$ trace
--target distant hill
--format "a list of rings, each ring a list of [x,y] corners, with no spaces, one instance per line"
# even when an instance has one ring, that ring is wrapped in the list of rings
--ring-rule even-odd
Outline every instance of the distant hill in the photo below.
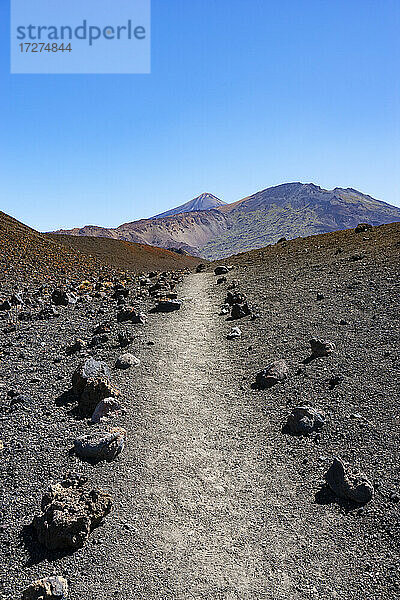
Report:
[[[209,193],[204,193],[199,196],[188,202],[175,208],[169,210],[151,218],[157,219],[166,217],[186,212],[203,211],[218,208],[226,204],[221,200],[215,196]]]
[[[303,184],[298,182],[284,184],[268,188],[231,204],[221,203],[218,207],[163,216],[126,223],[114,229],[91,226],[65,231],[54,232],[80,236],[108,237],[169,248],[181,248],[194,255],[214,259],[265,246],[276,242],[280,237],[293,238],[351,228],[364,221],[377,225],[400,221],[400,208],[375,199],[352,188],[337,188],[326,190],[314,184]],[[192,201],[181,206],[194,206]]]

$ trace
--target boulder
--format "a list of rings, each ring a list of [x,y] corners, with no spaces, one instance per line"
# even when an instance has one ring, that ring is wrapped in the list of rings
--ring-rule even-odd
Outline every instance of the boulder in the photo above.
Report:
[[[68,585],[66,580],[63,577],[55,576],[50,577],[35,581],[26,588],[23,593],[22,600],[63,600],[67,598],[68,594]]]
[[[225,303],[230,305],[231,307],[235,304],[242,304],[246,302],[246,296],[242,293],[236,291],[232,292],[233,291],[228,291],[226,296]]]
[[[369,502],[373,498],[374,492],[373,485],[365,475],[338,458],[335,457],[332,464],[324,476],[326,482],[329,487],[336,496],[343,498],[362,504]]]
[[[231,311],[231,318],[234,319],[238,319],[242,318],[251,314],[251,311],[246,301],[244,304],[233,304]]]
[[[112,499],[110,495],[98,489],[93,489],[87,485],[87,478],[76,474],[68,474],[62,482],[50,486],[42,499],[41,508],[42,512],[40,516],[35,516],[33,522],[40,543],[50,550],[63,549],[74,549],[82,548],[87,540],[92,529],[99,525],[112,508]]]
[[[365,223],[361,223],[357,225],[354,231],[356,232],[354,233],[360,233],[369,231],[373,229],[373,227],[371,224]]]
[[[315,338],[311,338],[310,343],[312,355],[314,357],[323,357],[327,356],[332,353],[335,349],[335,344],[332,342]]]
[[[287,428],[289,432],[295,435],[308,435],[315,431],[317,431],[322,428],[325,422],[325,416],[322,412],[309,406],[296,406],[292,411],[288,417],[287,422]]]
[[[259,388],[263,389],[268,388],[280,382],[284,381],[287,377],[289,372],[287,363],[284,360],[280,359],[272,362],[256,375],[256,384]]]
[[[147,320],[146,315],[133,307],[126,307],[118,312],[117,317],[117,322],[124,322],[129,321],[135,324],[145,324]]]
[[[121,347],[125,347],[128,346],[133,343],[134,339],[133,335],[126,333],[119,333],[118,336],[118,342]]]
[[[140,360],[132,354],[130,353],[125,353],[121,355],[117,358],[116,364],[116,368],[121,369],[127,369],[131,367],[132,366],[138,367],[140,364]]]
[[[126,430],[118,426],[107,431],[98,431],[94,433],[82,436],[78,438],[74,441],[74,448],[76,455],[85,460],[97,463],[103,460],[110,462],[116,458],[121,453],[124,448],[126,439]]]
[[[109,379],[110,371],[107,365],[102,361],[97,361],[93,358],[89,358],[78,366],[72,377],[72,385],[74,393],[78,397],[81,411],[89,415],[95,408],[100,401],[111,396],[118,397],[121,393],[112,386]]]
[[[217,266],[214,270],[215,275],[223,275],[228,273],[229,269],[225,266],[219,265],[221,266]]]
[[[197,265],[196,269],[196,273],[200,273],[205,271],[206,267],[207,266],[203,263],[201,263]]]
[[[51,296],[52,303],[57,306],[67,306],[70,304],[76,304],[77,298],[73,293],[69,293],[65,290],[60,288],[56,288],[53,292]]]
[[[242,334],[242,332],[239,327],[233,327],[229,333],[228,332],[227,339],[231,340],[230,339],[240,338]]]
[[[156,305],[155,310],[158,312],[172,312],[180,309],[182,305],[182,302],[176,299],[169,299],[165,298],[158,301]]]
[[[0,310],[3,311],[7,311],[11,310],[11,305],[9,301],[7,300],[2,300],[4,301],[0,301]]]
[[[82,350],[86,345],[86,342],[81,339],[77,338],[76,338],[73,343],[66,347],[66,353],[67,355],[71,355]]]
[[[219,285],[227,282],[227,278],[224,276],[218,278],[216,283]]]
[[[115,416],[121,412],[122,408],[120,403],[113,397],[109,397],[100,401],[97,405],[92,415],[91,419],[92,423],[99,423],[107,420]]]

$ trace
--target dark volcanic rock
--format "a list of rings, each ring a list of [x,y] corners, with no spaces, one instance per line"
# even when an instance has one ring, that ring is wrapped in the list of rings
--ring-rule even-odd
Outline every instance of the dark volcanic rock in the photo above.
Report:
[[[75,452],[80,458],[97,463],[103,460],[110,462],[115,459],[117,455],[121,453],[125,445],[126,437],[126,430],[118,426],[107,431],[100,431],[77,438],[74,442],[74,448]]]
[[[66,291],[60,288],[56,288],[51,295],[51,299],[54,305],[59,306],[67,306],[70,304],[75,304],[78,298],[73,294]]]
[[[23,593],[22,600],[63,600],[67,598],[68,594],[68,585],[65,578],[58,576],[50,577],[35,581],[26,588]]]
[[[234,319],[238,319],[242,318],[251,314],[251,311],[246,301],[244,304],[233,304],[231,312],[231,318]]]
[[[196,273],[200,273],[205,271],[206,267],[207,266],[203,263],[201,263],[197,265],[196,269]]]
[[[322,412],[309,406],[296,406],[292,411],[288,417],[286,427],[289,432],[296,435],[307,435],[322,428],[325,422],[325,417]]]
[[[256,377],[256,384],[260,389],[268,388],[278,383],[283,381],[287,378],[288,374],[288,368],[287,364],[284,360],[280,359],[270,363],[267,367],[258,373]]]
[[[33,524],[38,536],[39,542],[50,550],[61,549],[75,549],[82,548],[87,540],[92,529],[99,525],[106,515],[112,510],[112,499],[110,495],[97,489],[91,489],[87,484],[87,478],[74,474],[68,474],[62,482],[51,486],[44,495],[41,504],[42,514],[34,518]]]
[[[115,416],[121,412],[121,405],[118,400],[113,397],[109,397],[100,401],[96,407],[91,418],[92,423],[99,423],[107,420]]]
[[[72,385],[74,393],[78,397],[81,410],[85,413],[90,414],[101,400],[111,397],[118,397],[121,393],[112,387],[109,379],[110,371],[108,367],[104,362],[90,358],[79,365],[73,374],[72,379]]]
[[[233,291],[228,291],[226,296],[225,303],[230,305],[231,307],[235,304],[243,304],[246,300],[246,296],[242,293],[236,291],[232,292]]]
[[[373,229],[373,227],[371,224],[367,223],[361,223],[357,225],[354,231],[356,232],[354,233],[360,233],[369,231]]]
[[[326,482],[335,495],[362,504],[369,502],[373,497],[374,493],[374,489],[372,484],[366,476],[338,458],[334,458],[333,463],[324,476]]]
[[[180,309],[182,305],[182,302],[178,300],[174,299],[161,299],[156,305],[155,310],[158,312],[172,312]]]
[[[216,283],[219,285],[225,283],[227,280],[228,279],[224,276],[218,278]]]
[[[126,307],[120,311],[117,315],[117,322],[123,322],[130,321],[131,323],[138,324],[145,324],[147,319],[145,314],[138,310],[133,307]]]
[[[225,266],[217,266],[214,270],[215,275],[223,275],[227,273],[228,273],[229,269]]]
[[[327,356],[332,353],[335,349],[335,344],[332,342],[315,338],[311,338],[310,343],[312,355],[314,357],[323,357]]]

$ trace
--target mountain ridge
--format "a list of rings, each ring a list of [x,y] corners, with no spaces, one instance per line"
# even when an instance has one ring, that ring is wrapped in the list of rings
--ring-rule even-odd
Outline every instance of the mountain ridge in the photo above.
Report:
[[[364,221],[377,225],[400,221],[400,208],[394,206],[351,188],[336,187],[330,191],[313,183],[290,182],[266,188],[230,204],[223,203],[216,207],[198,211],[193,210],[171,214],[162,213],[156,217],[125,223],[116,228],[106,228],[94,226],[57,231],[52,233],[115,238],[167,248],[182,248],[191,254],[209,259],[219,258],[268,245],[277,241],[280,237],[293,238],[351,228]],[[167,213],[192,204],[195,199]]]

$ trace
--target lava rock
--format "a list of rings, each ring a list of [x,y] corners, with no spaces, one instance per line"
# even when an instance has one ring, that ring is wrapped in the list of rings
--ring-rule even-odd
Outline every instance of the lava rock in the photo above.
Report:
[[[66,347],[66,353],[67,355],[71,355],[82,350],[86,345],[86,342],[81,339],[77,338],[73,343]]]
[[[117,358],[116,364],[116,368],[121,369],[127,369],[131,367],[132,366],[138,367],[140,364],[140,360],[130,353],[125,353],[121,355]]]
[[[200,273],[205,271],[206,267],[207,266],[203,263],[201,263],[197,265],[196,269],[196,273]]]
[[[35,581],[26,588],[23,593],[22,600],[63,600],[67,598],[68,594],[68,585],[66,580],[63,577],[55,576],[50,577]]]
[[[326,482],[336,496],[343,498],[362,504],[369,502],[373,497],[374,493],[374,489],[372,484],[366,476],[366,475],[353,468],[348,464],[338,458],[335,457],[332,464],[324,476]]]
[[[327,356],[332,353],[335,349],[335,344],[332,342],[315,338],[311,338],[310,342],[312,355],[314,357],[323,357]]]
[[[259,388],[263,389],[268,388],[278,383],[283,381],[287,378],[289,370],[287,364],[284,360],[280,359],[272,362],[256,375],[256,384]]]
[[[87,485],[87,478],[74,474],[68,474],[62,482],[50,486],[47,492],[43,496],[41,505],[42,515],[34,517],[33,523],[40,543],[50,550],[63,549],[74,549],[82,548],[87,540],[91,531],[100,524],[112,508],[112,499],[110,495],[98,489],[92,489]]]
[[[78,397],[81,410],[85,413],[90,414],[95,408],[100,401],[111,396],[118,397],[121,393],[112,387],[109,379],[110,371],[108,367],[104,362],[89,358],[78,366],[72,377],[72,385],[74,393]]]
[[[292,411],[288,417],[286,427],[289,432],[296,435],[308,435],[322,428],[325,422],[325,416],[322,411],[320,411],[309,406],[296,406]]]
[[[103,460],[110,462],[114,460],[124,449],[126,438],[126,430],[118,426],[107,431],[100,431],[77,438],[74,442],[74,448],[76,455],[85,460],[92,462],[97,463]]]
[[[240,338],[242,334],[242,332],[239,327],[233,327],[229,333],[228,332],[227,339],[231,340],[230,339]]]
[[[361,223],[357,225],[354,231],[356,232],[354,233],[360,233],[369,231],[373,229],[373,227],[371,224],[365,223]]]
[[[146,315],[133,307],[126,307],[117,313],[117,322],[124,322],[129,321],[134,324],[145,324],[147,320]]]
[[[7,300],[5,300],[0,303],[0,310],[3,311],[9,311],[11,309],[11,305],[9,301]]]
[[[55,306],[67,306],[70,304],[76,304],[78,298],[73,294],[67,292],[67,291],[60,288],[56,288],[53,292],[51,296],[52,301]]]
[[[126,347],[133,343],[134,339],[134,338],[131,334],[123,333],[119,333],[118,336],[118,342],[121,347]]]
[[[224,276],[218,278],[216,283],[219,285],[227,282],[227,278]]]
[[[251,314],[251,311],[246,301],[244,304],[233,304],[231,311],[231,318],[234,319],[238,319],[242,318]]]
[[[174,299],[162,299],[157,302],[155,309],[158,312],[172,312],[180,309],[182,305],[182,302],[178,300]]]
[[[225,303],[230,305],[231,307],[235,304],[241,304],[245,303],[246,299],[246,296],[242,293],[236,291],[234,292],[228,291],[226,296]]]
[[[217,266],[214,270],[215,275],[223,275],[228,273],[229,269],[225,266],[220,265],[222,266]]]
[[[122,408],[120,403],[113,397],[109,397],[100,401],[97,405],[92,415],[91,419],[92,423],[99,423],[107,420],[119,414]]]

